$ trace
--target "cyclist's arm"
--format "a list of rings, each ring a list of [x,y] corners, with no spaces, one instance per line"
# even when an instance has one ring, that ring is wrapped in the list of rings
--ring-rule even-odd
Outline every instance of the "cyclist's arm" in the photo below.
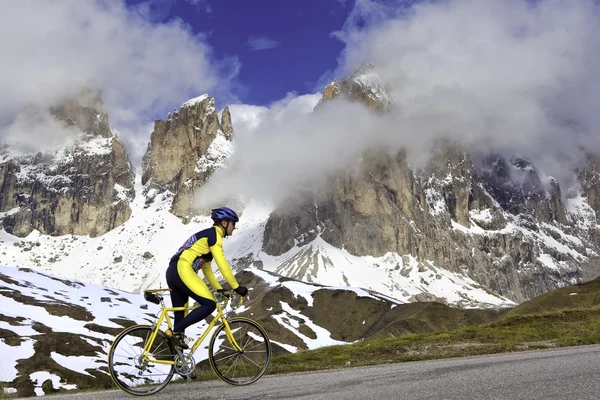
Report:
[[[221,273],[227,282],[231,287],[231,289],[236,289],[239,285],[232,272],[231,268],[224,255],[220,238],[219,238],[215,244],[216,245],[211,246],[210,250],[213,256],[213,259],[216,263]],[[208,281],[213,285],[213,282]],[[214,273],[213,276],[214,279]]]
[[[223,288],[222,287],[216,278],[212,269],[212,266],[210,261],[207,262],[206,261],[202,267],[202,270],[203,274],[209,283],[211,287],[215,290],[219,290]]]

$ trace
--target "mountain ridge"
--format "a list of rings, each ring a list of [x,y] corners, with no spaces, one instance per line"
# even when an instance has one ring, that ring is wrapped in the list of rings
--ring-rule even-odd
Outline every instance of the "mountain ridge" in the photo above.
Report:
[[[362,286],[405,301],[433,299],[465,307],[519,303],[547,290],[597,276],[598,229],[594,199],[600,188],[593,172],[600,169],[591,156],[579,173],[582,190],[567,189],[567,198],[555,180],[543,181],[528,159],[489,155],[476,160],[458,143],[440,140],[434,144],[429,162],[421,170],[410,166],[405,149],[396,153],[374,148],[362,154],[361,167],[327,176],[328,187],[282,206],[258,204],[249,199],[236,204],[243,217],[236,233],[225,246],[238,271],[250,265],[327,285]],[[212,97],[203,95],[186,102],[164,121],[156,121],[141,173],[133,178],[131,187],[123,189],[120,204],[126,204],[132,214],[98,240],[82,235],[65,238],[44,238],[37,229],[21,240],[0,230],[0,240],[13,245],[0,254],[1,263],[26,266],[137,292],[164,279],[164,265],[184,237],[211,223],[202,210],[193,210],[192,201],[196,192],[218,168],[227,168],[228,155],[236,150],[231,116],[226,106],[219,120]],[[378,99],[382,102],[376,114],[383,116],[394,111],[373,65],[359,69],[327,90],[315,112],[326,112],[323,102],[344,101],[364,102],[368,106]],[[25,210],[3,206],[0,217],[8,228]],[[72,204],[80,204],[83,199],[71,198]],[[372,280],[362,278],[362,274],[372,274]],[[7,172],[8,161],[0,165]],[[375,88],[367,87],[376,80]]]

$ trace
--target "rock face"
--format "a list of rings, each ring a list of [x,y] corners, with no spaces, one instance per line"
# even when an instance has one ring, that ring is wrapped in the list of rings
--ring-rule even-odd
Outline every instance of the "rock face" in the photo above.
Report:
[[[102,101],[100,95],[85,90],[77,97],[51,108],[51,114],[73,132],[71,144],[49,152],[41,151],[33,154],[15,155],[8,146],[0,147],[0,212],[9,212],[2,221],[4,229],[11,234],[23,237],[35,229],[44,234],[56,236],[70,234],[98,236],[118,226],[128,219],[131,214],[129,202],[134,196],[134,171],[123,145],[115,132],[111,130],[107,114],[102,111]],[[35,132],[23,132],[24,135],[35,135]]]
[[[231,142],[233,131],[229,109],[225,106],[220,122],[216,112],[214,99],[204,95],[188,101],[172,114],[169,114],[166,121],[156,120],[148,149],[143,159],[143,172],[142,181],[148,194],[153,189],[160,192],[168,190],[174,194],[171,212],[180,217],[190,216],[194,193],[226,159],[231,154],[232,148]]]
[[[581,213],[568,214],[558,182],[551,178],[545,182],[528,159],[497,155],[471,155],[458,143],[439,141],[433,145],[431,158],[423,169],[412,170],[403,151],[391,155],[384,149],[363,154],[361,170],[344,172],[330,178],[328,190],[321,189],[316,195],[293,207],[281,207],[272,213],[266,225],[263,249],[269,255],[279,256],[320,236],[327,242],[354,255],[382,256],[387,252],[416,256],[420,262],[431,261],[438,267],[466,275],[494,292],[518,302],[531,298],[548,290],[597,275],[600,271],[595,265],[598,249],[598,232],[595,219],[586,226]],[[326,87],[321,103],[339,97],[361,102],[384,113],[391,103],[379,84],[369,88],[364,82],[375,81],[371,65],[339,83],[335,81]],[[579,172],[583,193],[594,212],[598,213],[598,162],[591,157],[587,167]]]

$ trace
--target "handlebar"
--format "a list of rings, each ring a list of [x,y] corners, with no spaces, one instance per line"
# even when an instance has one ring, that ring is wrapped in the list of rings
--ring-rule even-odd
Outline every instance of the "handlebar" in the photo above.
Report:
[[[242,306],[244,302],[244,297],[240,296],[236,292],[232,290],[226,291],[219,291],[215,292],[215,299],[220,303],[222,308],[226,308],[230,303],[233,310],[235,310]]]

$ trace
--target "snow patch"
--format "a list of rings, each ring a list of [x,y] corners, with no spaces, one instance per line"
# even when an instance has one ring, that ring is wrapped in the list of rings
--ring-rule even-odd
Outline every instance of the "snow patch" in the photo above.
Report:
[[[203,95],[193,98],[183,103],[182,102],[181,108],[190,107],[194,106],[199,103],[203,101],[209,97],[208,94],[203,94]]]
[[[216,169],[224,165],[233,152],[233,143],[225,137],[223,133],[219,130],[217,133],[215,138],[208,148],[206,153],[199,158],[196,164],[195,171],[196,173],[200,173]]]

